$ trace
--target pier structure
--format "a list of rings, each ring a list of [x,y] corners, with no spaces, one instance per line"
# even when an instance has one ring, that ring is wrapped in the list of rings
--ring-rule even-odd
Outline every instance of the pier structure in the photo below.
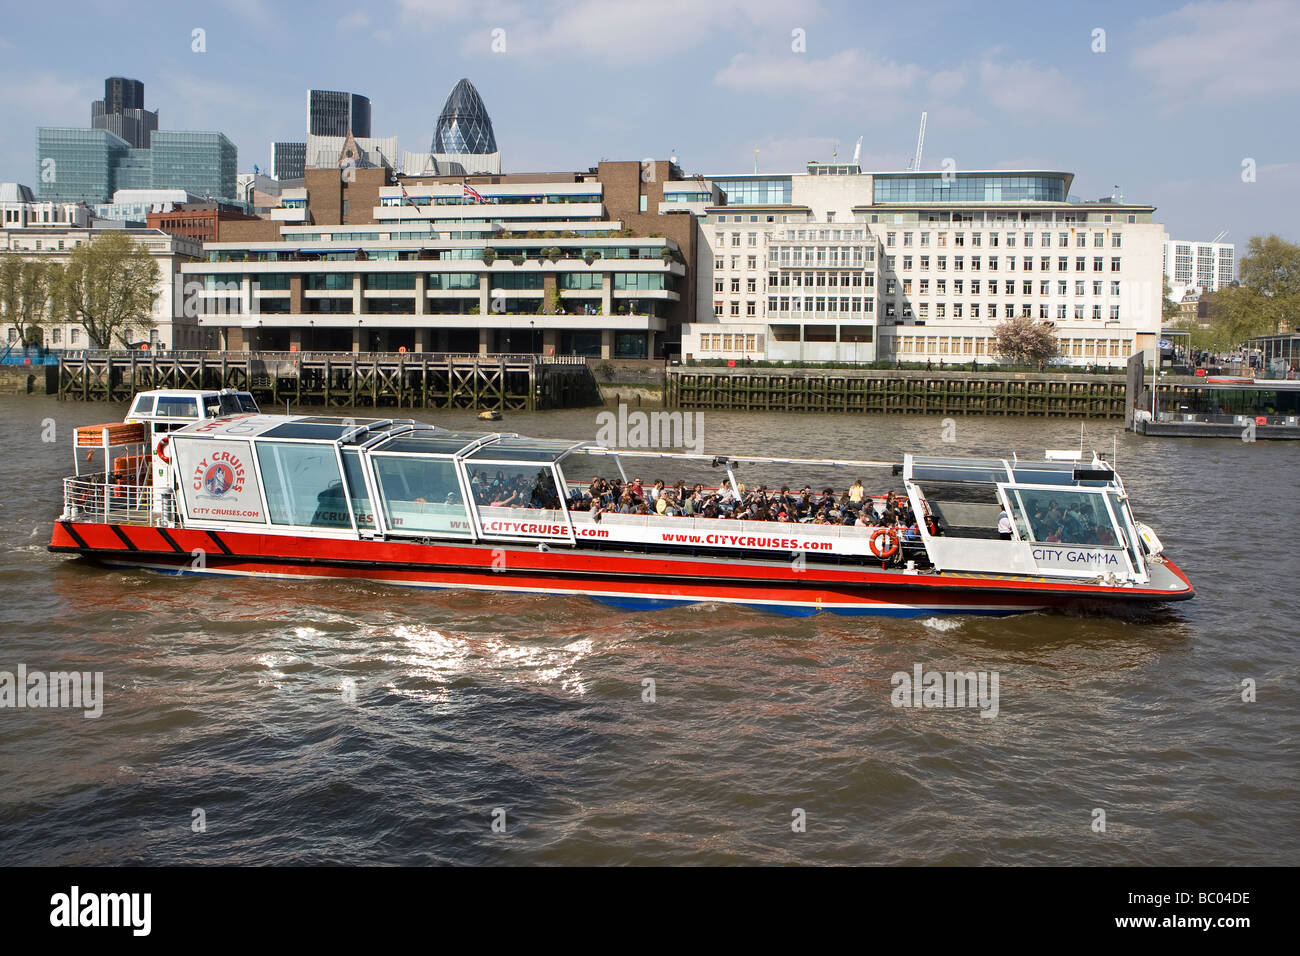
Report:
[[[1086,418],[1124,418],[1126,383],[1124,376],[1078,372],[1048,373],[965,371],[921,371],[838,368],[831,369],[685,367],[668,369],[666,405],[687,409],[731,409],[738,410],[859,412],[903,414],[972,415]]]
[[[103,350],[65,351],[59,364],[58,398],[85,401],[128,401],[137,391],[164,388],[232,388],[251,391],[263,404],[291,403],[329,407],[396,407],[526,411],[579,406],[599,402],[597,388],[584,358],[522,354],[485,355],[440,353],[248,352]]]

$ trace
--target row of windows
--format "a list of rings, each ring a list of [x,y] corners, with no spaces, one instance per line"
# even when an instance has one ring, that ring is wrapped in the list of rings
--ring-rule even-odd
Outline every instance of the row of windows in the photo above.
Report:
[[[698,349],[702,352],[729,352],[733,351],[756,352],[762,349],[763,336],[755,333],[706,333],[699,336],[700,344]]]
[[[1017,271],[1017,257],[981,256],[969,256],[970,271],[982,271],[983,262],[987,261],[988,271],[998,271],[1002,268],[1000,264],[1005,261],[1005,271]],[[902,259],[902,271],[911,271],[918,262],[921,271],[929,271],[931,257],[927,255],[916,256],[904,255]],[[1087,271],[1088,257],[1077,255],[1074,259],[1074,271]],[[937,271],[947,270],[950,258],[944,254],[934,257]],[[1092,260],[1092,271],[1097,272],[1105,271],[1105,256],[1094,256]],[[1034,271],[1034,256],[1020,257],[1021,271]],[[952,256],[952,264],[954,271],[964,271],[967,256]],[[1069,271],[1071,256],[1056,257],[1057,271]],[[1110,272],[1122,272],[1122,257],[1115,256],[1110,258]],[[1039,271],[1051,271],[1052,256],[1039,257]],[[898,256],[885,256],[885,269],[895,269]]]
[[[985,318],[995,320],[999,317],[998,304],[989,302],[985,307],[980,303],[936,303],[933,317],[938,319],[951,318],[957,319],[966,318],[974,319]],[[910,302],[898,303],[889,300],[885,305],[885,317],[892,318],[900,316],[905,319],[915,318],[925,320],[931,318],[929,302],[917,303],[915,316]],[[1090,311],[1088,306],[1078,304],[1073,306],[1073,318],[1078,321],[1101,321],[1103,317],[1102,306],[1098,304],[1092,305]],[[1019,312],[1015,303],[1004,303],[1002,307],[1002,318],[1012,318],[1017,316],[1033,318],[1035,314],[1034,305],[1025,303],[1019,306]],[[1044,303],[1037,307],[1037,317],[1042,320],[1052,319],[1052,307]],[[1055,319],[1066,320],[1070,315],[1070,307],[1059,303],[1055,308]],[[1120,305],[1112,305],[1108,307],[1109,321],[1119,321],[1121,317]]]
[[[1017,246],[1017,236],[1024,247],[1033,247],[1035,243],[1035,232],[1028,231],[1022,234],[1008,231],[1003,238],[999,232],[988,233],[989,246],[998,247],[1002,237],[1008,249]],[[1057,246],[1063,249],[1070,246],[1070,231],[1057,232]],[[1080,230],[1075,233],[1075,247],[1084,248],[1088,245],[1087,231]],[[966,232],[955,232],[953,236],[952,247],[959,248],[966,247]],[[1049,248],[1052,243],[1052,231],[1039,232],[1039,246]],[[1094,232],[1092,245],[1096,248],[1105,248],[1106,232]],[[906,248],[914,245],[915,233],[905,230],[902,234],[902,246]],[[898,233],[890,230],[886,234],[885,247],[895,247],[898,242]],[[970,234],[970,246],[980,248],[983,244],[983,233],[975,232]],[[931,247],[931,233],[923,230],[919,235],[919,247]],[[943,248],[948,246],[948,232],[938,232],[936,236],[936,247]],[[1111,248],[1122,248],[1122,234],[1114,231],[1111,235]]]
[[[994,355],[996,348],[993,339],[979,336],[924,336],[902,335],[897,338],[897,353],[901,355],[915,354],[926,355]],[[1087,338],[1063,337],[1058,339],[1061,355],[1083,358],[1118,358],[1128,356],[1132,351],[1133,343],[1132,339],[1114,338]]]
[[[987,280],[971,279],[969,285],[971,294],[981,294],[981,289],[986,287],[986,295],[998,295],[1000,284],[1005,294],[1016,294],[1016,280]],[[1076,280],[1072,287],[1067,280],[1057,280],[1054,293],[1059,296],[1070,295],[1083,296],[1089,294],[1089,284],[1084,280]],[[930,279],[919,279],[915,285],[918,295],[930,294],[932,287],[935,294],[948,294],[948,279],[934,279],[933,286]],[[1111,280],[1108,285],[1102,280],[1092,280],[1090,295],[1101,297],[1104,289],[1108,289],[1111,296],[1121,295],[1121,281]],[[1038,294],[1044,296],[1053,295],[1051,280],[1038,280]],[[1020,284],[1021,295],[1034,295],[1034,280],[1022,280]],[[966,282],[956,278],[952,283],[952,292],[959,295],[964,293]],[[903,279],[902,287],[904,295],[911,295],[914,287],[913,279]],[[890,279],[886,283],[886,294],[893,294],[897,288],[896,280]]]
[[[768,298],[767,307],[769,313],[840,313],[869,314],[874,313],[874,297],[776,296]],[[714,301],[715,317],[722,317],[728,313],[732,316],[741,316],[741,302],[733,301],[728,304],[722,301]],[[757,315],[757,302],[753,300],[744,301],[744,315],[749,316]]]
[[[874,274],[859,272],[828,273],[824,272],[783,272],[781,273],[769,273],[766,285],[767,289],[795,287],[824,288],[874,288]],[[724,278],[715,278],[715,293],[722,293],[727,291],[728,280]],[[758,278],[753,277],[745,278],[746,292],[753,293],[757,291]],[[730,293],[737,294],[741,292],[741,279],[733,277],[729,281]]]

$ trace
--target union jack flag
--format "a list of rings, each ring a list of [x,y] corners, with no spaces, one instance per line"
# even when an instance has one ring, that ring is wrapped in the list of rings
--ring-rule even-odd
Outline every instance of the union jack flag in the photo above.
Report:
[[[471,198],[477,203],[486,203],[487,201],[481,194],[467,183],[463,185],[463,195]]]

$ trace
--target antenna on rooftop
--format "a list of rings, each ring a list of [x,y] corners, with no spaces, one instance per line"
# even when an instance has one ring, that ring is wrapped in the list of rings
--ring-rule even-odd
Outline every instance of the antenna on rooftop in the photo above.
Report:
[[[758,157],[760,150],[758,147],[753,150],[754,156],[754,160],[753,171],[756,175],[758,172]]]
[[[852,161],[855,165],[859,163],[860,159],[860,154],[863,137],[859,136],[855,145]]]
[[[912,172],[921,170],[921,164],[928,111],[922,111],[921,116],[916,148],[913,161],[909,168]]]

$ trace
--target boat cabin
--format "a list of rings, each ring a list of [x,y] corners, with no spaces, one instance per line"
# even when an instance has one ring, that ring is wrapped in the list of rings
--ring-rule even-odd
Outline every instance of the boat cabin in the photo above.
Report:
[[[732,459],[682,453],[625,451],[583,441],[536,439],[515,434],[456,431],[406,420],[246,414],[193,422],[170,433],[173,479],[172,519],[197,528],[247,530],[308,536],[530,543],[540,546],[618,546],[692,552],[699,550],[766,552],[774,558],[806,553],[809,559],[866,564],[879,556],[876,527],[585,511],[575,507],[592,474],[628,478],[628,464],[645,457],[719,475],[718,489],[743,488],[743,475],[788,466],[833,470],[893,469],[900,474],[919,527],[912,533],[918,553],[937,570],[962,570],[1141,582],[1147,579],[1145,551],[1117,474],[1104,462],[905,457],[904,463],[765,458]],[[1009,541],[996,530],[1003,507],[1014,523]]]

